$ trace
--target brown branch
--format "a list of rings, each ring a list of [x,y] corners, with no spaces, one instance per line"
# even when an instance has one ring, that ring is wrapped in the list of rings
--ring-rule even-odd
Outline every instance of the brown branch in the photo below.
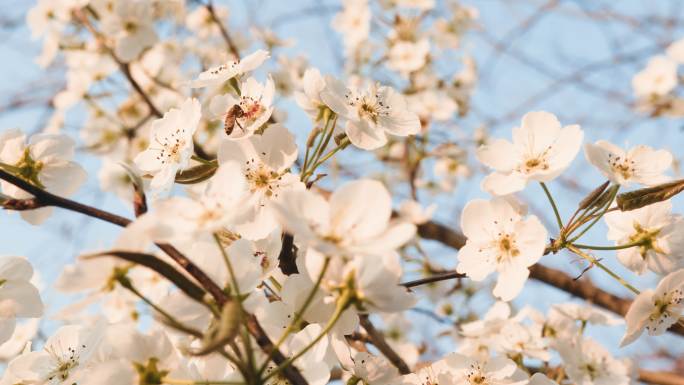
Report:
[[[284,275],[289,275],[298,273],[298,269],[296,263],[296,250],[294,249],[293,238],[291,234],[284,233],[282,239],[282,247],[278,258],[279,260],[279,267]]]
[[[213,22],[217,25],[222,36],[230,52],[234,57],[235,60],[240,60],[240,56],[239,51],[237,47],[232,39],[228,33],[222,21],[218,17],[211,1],[205,6]]]
[[[585,279],[576,280],[563,271],[544,266],[540,264],[536,264],[530,267],[530,278],[543,282],[596,305],[620,315],[624,317],[632,301],[612,294],[601,289]],[[460,249],[465,243],[465,237],[462,233],[452,230],[445,226],[434,222],[429,222],[418,227],[418,232],[423,238],[437,241],[445,245],[455,249]],[[679,324],[675,324],[669,331],[684,336],[684,328]]]
[[[412,281],[406,282],[399,284],[408,288],[409,288],[441,281],[460,278],[466,278],[466,275],[452,271],[453,272],[448,272],[434,275],[429,277]]]
[[[382,333],[377,330],[368,318],[368,315],[359,315],[360,325],[366,330],[368,339],[399,371],[403,375],[411,373],[410,369],[406,363],[387,343]]]
[[[99,46],[106,51],[109,56],[114,60],[132,87],[139,95],[147,105],[152,113],[157,117],[162,117],[163,115],[157,108],[149,97],[132,75],[129,64],[121,61],[110,47],[106,43],[104,38],[83,13],[81,9],[75,9],[73,12],[75,16],[91,33],[97,41]],[[94,12],[90,7],[86,7],[90,12]]]
[[[131,223],[129,219],[52,194],[34,185],[3,170],[0,170],[0,178],[12,184],[33,195],[33,199],[21,200],[10,199],[14,207],[27,209],[50,206],[58,207],[73,211],[123,227]],[[178,250],[170,244],[155,244],[189,273],[203,288],[209,292],[220,306],[227,304],[231,299],[210,277]],[[253,315],[248,318],[247,325],[248,331],[252,334],[263,351],[271,356],[274,362],[279,365],[288,359],[279,351],[274,349],[274,345],[259,324],[257,319]],[[293,385],[307,385],[306,381],[297,368],[291,365],[283,370],[284,375]],[[4,208],[7,202],[3,202]]]
[[[643,370],[639,370],[639,381],[650,384],[667,385],[684,385],[684,378],[678,374],[670,372],[656,371],[645,370],[641,369]]]

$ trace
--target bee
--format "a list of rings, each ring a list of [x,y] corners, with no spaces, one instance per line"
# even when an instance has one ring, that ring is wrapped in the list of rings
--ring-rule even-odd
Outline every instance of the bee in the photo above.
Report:
[[[231,135],[236,124],[242,131],[243,129],[240,123],[237,119],[242,118],[245,114],[245,113],[238,103],[230,107],[226,113],[224,121],[224,128],[227,135]]]

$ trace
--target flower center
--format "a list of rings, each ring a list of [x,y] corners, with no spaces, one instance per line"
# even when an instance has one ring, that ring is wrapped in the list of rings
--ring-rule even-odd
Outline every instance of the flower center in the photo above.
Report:
[[[655,300],[654,303],[654,309],[649,317],[650,325],[645,326],[648,331],[656,328],[670,317],[676,317],[676,312],[678,315],[680,305],[684,299],[684,294],[680,288],[666,293],[662,297]]]
[[[635,233],[629,237],[630,243],[642,243],[639,247],[640,254],[645,261],[648,255],[648,251],[652,250],[656,252],[656,253],[665,254],[663,250],[658,247],[656,243],[657,237],[661,229],[647,229],[641,226],[639,223],[635,222],[633,226],[635,230]]]
[[[546,159],[546,151],[542,154],[537,156],[529,157],[518,170],[524,173],[530,173],[537,170],[546,170],[550,167]]]
[[[251,97],[242,97],[240,102],[240,106],[243,111],[243,119],[247,122],[254,122],[266,109],[261,105],[260,100],[256,100]]]
[[[517,248],[515,239],[509,234],[504,234],[499,238],[498,243],[499,254],[497,256],[497,262],[501,262],[517,257],[520,253],[519,249]]]
[[[123,26],[125,31],[129,33],[134,33],[138,29],[138,25],[135,22],[131,21],[126,21]]]
[[[583,369],[592,380],[598,377],[599,375],[599,371],[597,367],[592,363],[588,363],[586,364],[585,364]]]
[[[71,347],[68,347],[66,353],[56,351],[51,347],[45,351],[52,356],[57,365],[52,370],[48,372],[47,380],[51,381],[56,378],[60,380],[60,382],[64,381],[69,377],[71,370],[79,366],[79,355],[75,348]],[[80,347],[84,348],[87,346],[83,345]]]
[[[478,364],[472,364],[467,374],[467,378],[470,385],[488,385],[486,374],[482,373],[482,367]]]
[[[15,174],[20,177],[26,181],[40,188],[44,188],[44,186],[39,179],[39,175],[44,165],[42,162],[33,160],[30,154],[30,150],[26,148],[21,159],[14,165],[17,169]]]
[[[263,190],[267,197],[277,197],[280,186],[280,182],[282,178],[282,175],[272,170],[262,162],[258,162],[253,158],[246,162],[245,175],[246,179],[250,183],[252,192]]]
[[[186,148],[186,140],[182,136],[186,129],[177,129],[171,136],[163,138],[161,141],[155,137],[155,141],[161,146],[160,153],[156,158],[161,161],[161,164],[165,164],[168,160],[172,163],[177,163],[181,161],[182,149]]]
[[[620,175],[624,179],[626,180],[632,177],[635,172],[635,161],[631,160],[626,157],[617,156],[613,154],[609,153],[608,156],[608,162],[613,172]]]

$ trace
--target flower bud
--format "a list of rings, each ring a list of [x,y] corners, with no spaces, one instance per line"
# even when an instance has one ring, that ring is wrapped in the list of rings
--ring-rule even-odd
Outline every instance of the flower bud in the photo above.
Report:
[[[592,191],[579,203],[578,208],[580,210],[588,209],[595,206],[595,204],[601,197],[603,193],[609,185],[611,181],[606,181]]]
[[[202,182],[212,177],[215,173],[218,168],[218,164],[213,162],[209,163],[204,163],[190,168],[186,170],[183,170],[177,173],[175,178],[175,182],[181,184],[194,184]]]
[[[679,193],[684,189],[684,180],[677,180],[677,181],[666,183],[651,187],[636,190],[618,195],[616,200],[618,208],[622,211],[628,211],[633,210],[659,202],[668,200]]]

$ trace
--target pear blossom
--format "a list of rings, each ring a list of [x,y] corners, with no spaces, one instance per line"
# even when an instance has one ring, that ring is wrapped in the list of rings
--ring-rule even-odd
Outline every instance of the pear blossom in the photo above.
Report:
[[[437,204],[432,204],[426,207],[422,207],[420,203],[414,200],[406,200],[401,203],[398,211],[400,216],[409,222],[416,225],[420,225],[425,223],[429,221],[432,217],[437,208]]]
[[[569,341],[564,344],[558,349],[564,364],[565,371],[570,381],[575,384],[580,385],[602,385],[606,384],[617,385],[627,385],[631,384],[628,368],[625,363],[615,358],[602,346],[595,341],[590,339],[584,339],[576,341]]]
[[[558,385],[558,383],[548,378],[545,374],[541,373],[534,373],[530,378],[529,385]]]
[[[76,143],[67,136],[59,134],[39,134],[31,136],[26,144],[26,135],[16,129],[10,129],[0,134],[0,167],[5,169],[33,185],[60,196],[69,196],[76,192],[85,181],[87,175],[84,169],[73,160]],[[48,218],[53,210],[50,206],[34,210],[22,211],[21,215],[23,219],[32,224],[36,225],[40,224]],[[18,199],[31,199],[32,195],[2,179],[0,186],[3,194]]]
[[[632,86],[637,97],[643,98],[658,97],[666,95],[672,91],[676,86],[678,82],[677,77],[677,63],[665,56],[657,56],[650,59],[646,68],[635,75],[632,80]]]
[[[390,313],[406,310],[416,304],[416,297],[404,287],[399,284],[402,273],[402,268],[397,253],[389,252],[377,256],[360,255],[350,259],[337,258],[330,262],[324,285],[332,291],[339,287],[349,286],[354,292],[354,297],[357,301],[357,307],[371,311],[379,311]],[[325,257],[313,249],[309,249],[304,257],[306,266],[306,271],[313,282],[320,274]]]
[[[315,68],[310,68],[305,71],[302,80],[302,91],[298,91],[294,94],[296,102],[315,122],[322,118],[322,113],[327,107],[321,99],[321,93],[326,87],[326,83],[325,79],[321,74],[319,70]]]
[[[627,329],[619,345],[622,347],[632,343],[646,330],[651,335],[660,335],[673,325],[678,322],[684,309],[684,269],[680,269],[667,275],[660,281],[655,290],[651,289],[642,291],[631,304],[625,316]]]
[[[395,3],[397,6],[422,10],[422,11],[434,9],[435,5],[435,0],[390,0],[390,2]]]
[[[420,122],[417,115],[409,110],[404,97],[391,87],[374,84],[365,89],[361,89],[354,87],[348,88],[341,82],[329,76],[326,80],[326,88],[321,94],[322,100],[336,113],[347,120],[345,131],[351,143],[362,149],[369,150],[376,149],[386,144],[388,140],[386,133],[403,137],[417,134],[420,130]]]
[[[393,70],[398,72],[406,77],[412,72],[419,70],[425,65],[429,54],[430,46],[427,38],[416,42],[400,41],[394,44],[389,51],[389,56],[388,67]]]
[[[339,188],[326,200],[320,195],[309,190],[285,192],[280,199],[273,204],[280,222],[285,229],[295,235],[295,241],[304,246],[309,246],[326,255],[379,254],[390,251],[404,244],[414,236],[416,228],[413,224],[403,223],[391,223],[391,198],[386,189],[380,182],[365,179],[347,183]]]
[[[185,24],[187,28],[194,32],[199,38],[204,39],[214,36],[220,36],[220,28],[213,19],[207,7],[197,7],[185,16]],[[220,20],[228,20],[230,16],[229,10],[225,6],[218,4],[213,4],[213,10],[216,16]]]
[[[409,107],[420,116],[421,121],[447,121],[453,118],[458,111],[458,105],[445,91],[439,90],[424,90],[407,98]]]
[[[552,306],[550,313],[553,312],[557,313],[574,321],[579,321],[583,324],[603,325],[610,326],[622,324],[624,320],[608,312],[594,306],[577,304],[578,303],[565,303],[563,304],[557,304]]]
[[[306,188],[300,180],[298,176],[288,172],[296,159],[298,152],[294,136],[283,126],[279,124],[269,125],[263,135],[256,135],[236,141],[225,139],[219,148],[218,155],[219,163],[234,162],[239,164],[250,194],[249,198],[245,203],[245,209],[249,208],[250,212],[244,223],[235,228],[242,236],[256,240],[263,238],[274,230],[278,224],[277,220],[269,203],[278,199],[285,191],[302,190]]]
[[[43,305],[38,290],[30,281],[33,274],[33,268],[24,257],[0,257],[0,344],[8,340],[14,331],[15,327],[16,318],[33,318],[42,316],[43,310]]]
[[[240,165],[235,162],[228,162],[219,167],[212,179],[205,185],[202,194],[196,198],[182,197],[172,197],[159,201],[152,211],[146,213],[138,218],[135,222],[128,226],[122,237],[128,241],[118,241],[123,244],[137,244],[133,239],[144,239],[157,242],[168,242],[176,240],[192,240],[201,235],[211,234],[228,226],[239,224],[245,220],[246,182],[240,169]]]
[[[265,84],[261,84],[255,79],[251,77],[240,84],[241,95],[237,98],[231,94],[218,95],[212,98],[209,109],[214,117],[224,119],[230,108],[238,104],[242,111],[242,116],[236,118],[236,123],[227,137],[231,139],[240,139],[249,137],[262,126],[267,123],[272,114],[274,109],[272,106],[275,89],[274,81],[270,76]]]
[[[656,150],[648,146],[642,145],[635,146],[627,151],[607,141],[601,140],[593,144],[585,144],[585,156],[590,163],[598,168],[600,172],[614,183],[627,186],[633,182],[650,186],[666,182],[671,178],[663,174],[670,167],[673,161],[673,155],[667,150]]]
[[[673,60],[679,64],[684,64],[684,39],[680,39],[675,41],[669,45],[666,49],[666,53],[669,58]]]
[[[371,11],[367,0],[344,0],[342,11],[333,17],[332,26],[343,38],[345,50],[348,54],[352,52],[363,42],[368,38],[370,32],[371,16]]]
[[[466,384],[470,385],[483,384],[501,385],[508,384],[523,384],[527,383],[527,379],[518,374],[518,369],[516,364],[511,360],[502,356],[491,357],[485,361],[479,361],[457,353],[452,353],[444,359],[450,370],[452,370],[454,375],[447,383],[454,384]]]
[[[40,319],[36,318],[32,318],[16,325],[13,333],[8,340],[3,343],[0,343],[0,361],[8,362],[9,361],[21,353],[28,346],[30,346],[31,342],[37,334],[39,329]]]
[[[135,157],[134,161],[136,166],[142,171],[153,175],[150,187],[158,191],[166,191],[173,185],[177,171],[187,167],[194,148],[192,139],[201,118],[201,107],[197,99],[192,98],[184,101],[179,108],[173,108],[166,112],[162,118],[157,120],[152,123],[149,147]]]
[[[62,327],[49,338],[41,351],[28,352],[17,357],[9,363],[7,370],[24,383],[35,383],[55,385],[66,383],[80,383],[79,379],[90,369],[104,334],[104,329],[102,325],[98,325],[91,327],[86,327],[78,325],[69,325]]]
[[[389,363],[383,356],[374,356],[366,352],[357,352],[353,358],[354,367],[352,368],[354,376],[363,380],[364,383],[378,385],[390,385],[396,383],[399,374],[396,368]]]
[[[145,383],[145,379],[140,376],[166,376],[180,378],[189,376],[188,370],[172,345],[167,334],[158,327],[144,334],[136,330],[133,324],[117,324],[107,328],[102,339],[102,344],[107,352],[105,356],[92,364],[87,376],[83,376],[78,385],[120,384],[132,384]]]
[[[507,201],[501,198],[496,198],[490,201],[480,199],[471,201],[466,205],[462,213],[461,224],[464,234],[467,238],[466,245],[459,251],[457,271],[466,274],[475,281],[481,281],[496,270],[499,274],[493,294],[505,301],[515,298],[521,290],[529,274],[528,268],[539,260],[543,254],[547,237],[547,231],[535,215],[525,218]]]
[[[450,366],[447,362],[448,357],[434,362],[433,362],[421,368],[414,373],[407,374],[401,377],[398,383],[402,385],[414,385],[437,384],[456,384],[453,380],[453,372]]]
[[[209,69],[199,74],[198,78],[194,80],[190,83],[191,88],[199,88],[213,86],[218,86],[231,79],[252,71],[262,65],[264,61],[270,57],[268,51],[262,50],[258,50],[246,56],[240,60],[234,60]]]
[[[129,62],[136,59],[140,55],[144,49],[149,48],[157,42],[158,38],[154,29],[153,21],[153,4],[148,0],[123,0],[114,2],[113,12],[104,13],[102,24],[104,32],[110,36],[115,37],[115,43],[114,50],[118,59],[124,62]]]
[[[530,180],[547,182],[557,177],[569,166],[579,150],[584,134],[578,125],[574,125],[563,127],[554,115],[547,112],[540,111],[527,113],[523,116],[521,126],[513,128],[513,142],[503,139],[493,140],[479,148],[476,153],[478,160],[495,170],[482,181],[482,188],[493,195],[507,195],[522,190]]]
[[[666,274],[682,266],[684,262],[684,219],[680,216],[671,213],[672,209],[672,201],[664,201],[629,211],[615,211],[608,213],[604,216],[609,230],[606,238],[615,241],[616,246],[642,242],[638,246],[617,250],[617,259],[628,268],[638,274],[643,274],[647,269],[662,275]]]

